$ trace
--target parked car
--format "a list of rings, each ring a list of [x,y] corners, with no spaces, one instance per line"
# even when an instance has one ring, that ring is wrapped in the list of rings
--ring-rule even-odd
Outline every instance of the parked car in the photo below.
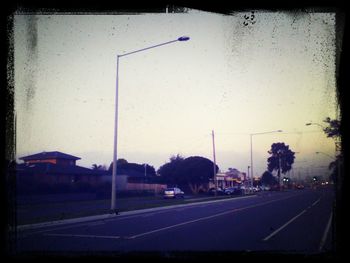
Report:
[[[215,193],[218,195],[224,195],[225,193],[223,189],[219,187],[217,189],[213,188],[211,188],[208,190],[208,194],[213,195],[215,195]]]
[[[271,187],[266,185],[262,185],[261,188],[262,191],[268,191],[272,188]]]
[[[253,188],[254,192],[258,192],[262,190],[261,189],[259,186],[256,186]]]
[[[224,191],[226,195],[230,195],[241,194],[243,193],[243,189],[239,186],[235,186],[227,188],[226,187],[225,191]]]
[[[166,198],[184,198],[184,193],[180,188],[174,187],[172,188],[168,188],[164,190],[164,194],[163,197]]]

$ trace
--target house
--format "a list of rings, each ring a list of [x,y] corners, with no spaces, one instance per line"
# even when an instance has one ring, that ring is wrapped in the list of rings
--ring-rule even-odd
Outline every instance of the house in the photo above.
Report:
[[[60,165],[65,166],[76,166],[76,161],[82,159],[71,155],[56,151],[52,151],[54,152],[44,152],[19,158],[19,159],[24,161],[27,165],[38,163],[48,163]]]
[[[82,158],[56,151],[51,152],[43,152],[19,158],[21,160],[25,162],[17,165],[16,169],[17,183],[24,185],[27,182],[34,182],[52,185],[61,184],[66,184],[87,183],[93,186],[99,185],[105,183],[111,183],[112,181],[111,171],[100,170],[96,170],[83,167],[77,165],[76,161]],[[156,183],[151,176],[145,177],[144,173],[133,169],[128,169],[122,168],[117,170],[116,183],[117,190],[123,191],[128,190],[152,190],[156,192],[159,192],[166,188],[166,185]]]
[[[19,158],[25,163],[17,165],[17,178],[22,181],[24,176],[26,180],[31,179],[43,183],[51,184],[85,182],[93,185],[100,182],[100,177],[104,171],[98,171],[76,165],[76,161],[81,159],[81,158],[60,152],[56,151],[51,152],[43,152]]]

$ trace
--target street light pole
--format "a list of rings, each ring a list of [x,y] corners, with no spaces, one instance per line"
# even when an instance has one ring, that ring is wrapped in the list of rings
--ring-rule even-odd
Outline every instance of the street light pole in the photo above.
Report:
[[[282,132],[282,130],[277,130],[275,131],[271,131],[258,133],[254,133],[250,134],[250,149],[251,165],[251,177],[250,175],[251,188],[253,185],[253,174],[254,176],[253,169],[253,135],[269,134],[270,133]]]
[[[253,142],[252,140],[253,134],[250,134],[250,143],[251,159],[251,167],[250,165],[251,169],[250,178],[248,180],[252,181],[253,179],[252,180],[253,176]]]
[[[218,184],[217,179],[216,162],[215,147],[214,130],[212,130],[212,136],[213,152],[213,162],[214,160],[213,165],[214,179],[215,187],[215,197],[217,194]]]
[[[248,166],[247,169],[248,173],[247,174],[247,178],[251,178],[249,177],[250,175],[250,166]]]
[[[117,163],[116,165],[117,157],[117,143],[118,123],[118,95],[119,65],[119,55],[117,55],[116,76],[116,85],[115,106],[115,117],[114,138],[114,143],[113,158],[112,179],[111,200],[111,210],[115,212],[116,206],[116,183]]]
[[[115,116],[114,137],[114,141],[113,160],[112,179],[111,200],[111,210],[114,211],[116,210],[116,182],[117,166],[116,161],[117,163],[117,144],[118,122],[118,98],[119,66],[119,58],[136,53],[147,50],[165,45],[179,41],[188,41],[190,38],[186,36],[182,36],[175,40],[170,41],[155,45],[138,50],[137,50],[119,55],[117,55],[116,70],[116,85],[115,106]]]

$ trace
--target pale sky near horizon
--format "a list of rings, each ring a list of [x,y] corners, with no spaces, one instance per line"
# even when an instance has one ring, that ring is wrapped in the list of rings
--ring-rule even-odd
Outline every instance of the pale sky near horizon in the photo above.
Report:
[[[233,166],[245,173],[250,162],[250,134],[278,130],[284,132],[253,136],[254,175],[261,175],[266,169],[267,152],[273,142],[284,142],[296,153],[295,171],[314,174],[325,171],[331,159],[324,154],[315,155],[316,151],[334,156],[334,141],[326,137],[318,125],[304,126],[309,122],[323,124],[326,117],[337,118],[335,66],[335,13],[292,13],[255,11],[253,18],[251,12],[233,12],[231,16],[193,10],[186,13],[172,13],[128,15],[60,15],[56,13],[31,15],[17,13],[14,18],[14,59],[17,157],[33,154],[44,151],[59,151],[80,157],[78,165],[90,167],[95,163],[109,165],[113,157],[114,105],[116,74],[116,55],[174,40],[181,36],[190,36],[190,41],[177,42],[120,58],[119,79],[119,107],[118,157],[137,163],[148,163],[157,169],[173,155],[179,154],[186,157],[195,155],[213,159],[211,131],[215,130],[216,161],[222,172]]]

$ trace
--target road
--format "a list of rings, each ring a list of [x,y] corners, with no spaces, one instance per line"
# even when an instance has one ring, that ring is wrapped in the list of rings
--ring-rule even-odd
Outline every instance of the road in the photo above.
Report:
[[[108,219],[55,226],[21,230],[17,232],[16,253],[22,253],[35,251],[39,253],[71,253],[72,251],[85,253],[108,252],[123,254],[131,252],[154,251],[158,252],[179,251],[263,251],[298,253],[317,253],[333,250],[332,234],[334,225],[332,221],[334,194],[330,188],[316,190],[310,189],[276,192],[260,195],[229,199],[208,203],[201,203],[133,214],[119,215]]]

